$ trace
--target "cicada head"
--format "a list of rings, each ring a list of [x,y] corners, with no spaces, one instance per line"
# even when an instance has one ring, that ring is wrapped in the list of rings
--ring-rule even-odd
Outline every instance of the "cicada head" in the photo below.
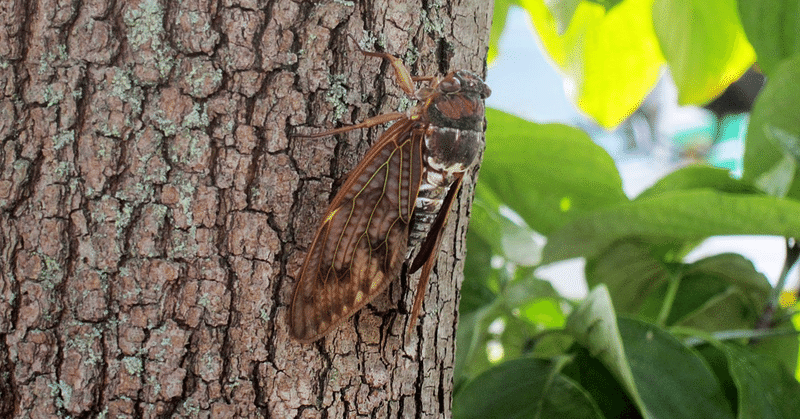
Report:
[[[475,74],[466,70],[459,70],[450,73],[434,86],[434,93],[428,98],[426,109],[427,116],[433,125],[464,130],[483,131],[483,127],[485,112],[484,99],[490,96],[492,90]]]

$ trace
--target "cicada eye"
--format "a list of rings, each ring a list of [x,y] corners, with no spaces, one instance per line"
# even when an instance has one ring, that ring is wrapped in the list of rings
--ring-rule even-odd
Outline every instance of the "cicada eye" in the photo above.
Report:
[[[453,93],[457,92],[461,90],[461,84],[459,79],[454,77],[446,79],[439,83],[438,88],[441,91],[445,93]]]

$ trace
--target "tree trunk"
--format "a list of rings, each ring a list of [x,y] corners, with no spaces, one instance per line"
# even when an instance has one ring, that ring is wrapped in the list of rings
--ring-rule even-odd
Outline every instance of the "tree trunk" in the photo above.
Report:
[[[388,291],[321,341],[305,346],[292,341],[287,334],[287,308],[303,257],[339,178],[355,165],[382,129],[371,129],[323,139],[291,138],[292,132],[315,132],[401,108],[405,99],[385,61],[358,53],[356,42],[403,57],[417,75],[441,75],[454,67],[483,72],[492,4],[478,1],[447,5],[443,1],[301,2],[286,0],[129,0],[1,0],[0,5],[0,393],[0,417],[270,417],[274,418],[449,417],[458,298],[473,177],[468,178],[450,222],[414,337],[407,346],[402,341],[417,278],[395,281]]]

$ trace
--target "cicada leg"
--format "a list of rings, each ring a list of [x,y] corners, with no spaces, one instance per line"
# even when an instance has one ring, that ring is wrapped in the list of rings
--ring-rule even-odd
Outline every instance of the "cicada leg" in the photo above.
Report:
[[[347,132],[358,129],[368,128],[400,119],[406,116],[404,113],[396,112],[382,114],[365,120],[358,124],[346,126],[314,134],[295,134],[294,137],[309,138],[318,138]]]

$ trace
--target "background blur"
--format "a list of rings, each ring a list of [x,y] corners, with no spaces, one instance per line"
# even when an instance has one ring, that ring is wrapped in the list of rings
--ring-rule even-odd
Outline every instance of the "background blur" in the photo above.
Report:
[[[629,197],[634,197],[668,173],[691,162],[701,162],[728,169],[737,177],[741,175],[744,137],[747,130],[748,114],[727,115],[720,123],[720,138],[713,144],[717,121],[713,112],[698,106],[678,106],[676,87],[666,70],[640,110],[614,131],[608,131],[598,126],[578,111],[567,96],[570,86],[542,51],[538,38],[523,8],[511,6],[499,45],[499,56],[489,66],[487,82],[492,88],[492,95],[487,101],[487,106],[539,123],[563,123],[584,130],[613,157],[622,178],[624,190]],[[686,262],[692,262],[707,256],[728,252],[738,253],[749,259],[773,284],[777,283],[785,256],[785,246],[783,237],[761,236],[711,237],[687,256]],[[563,296],[581,299],[588,291],[583,276],[583,258],[547,265],[536,271],[537,276],[549,280]],[[796,266],[789,274],[788,289],[798,289],[798,270]]]

